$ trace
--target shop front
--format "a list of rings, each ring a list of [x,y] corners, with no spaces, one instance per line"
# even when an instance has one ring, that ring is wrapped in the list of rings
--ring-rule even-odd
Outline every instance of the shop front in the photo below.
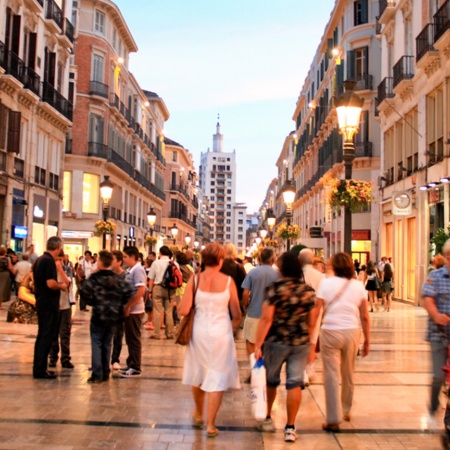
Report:
[[[58,235],[58,231],[60,212],[60,201],[53,199],[48,199],[45,197],[40,195],[34,194],[33,199],[33,204],[32,215],[33,219],[32,226],[32,239],[29,244],[33,243],[35,247],[35,251],[39,255],[43,254],[46,248],[46,242],[50,237]]]

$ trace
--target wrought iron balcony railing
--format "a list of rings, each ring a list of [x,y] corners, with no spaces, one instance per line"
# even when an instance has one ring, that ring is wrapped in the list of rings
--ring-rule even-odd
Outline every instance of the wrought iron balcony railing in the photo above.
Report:
[[[108,157],[108,148],[106,144],[95,142],[88,142],[88,156],[94,157],[98,157],[107,159]]]
[[[64,26],[64,33],[65,35],[69,40],[72,44],[74,41],[74,27],[70,21],[66,18],[65,17]]]
[[[72,104],[57,91],[51,84],[47,82],[42,82],[42,100],[48,103],[68,119],[72,122],[73,108]]]
[[[431,23],[428,23],[416,38],[416,62],[418,62],[427,52],[435,50],[434,47],[435,24]]]
[[[395,88],[401,81],[413,78],[414,74],[414,56],[402,56],[397,63],[393,66],[393,88]]]
[[[434,16],[435,31],[434,42],[435,42],[444,34],[446,30],[450,28],[450,4],[449,0],[447,0],[437,11]]]
[[[54,0],[47,0],[47,5],[46,18],[52,20],[58,25],[61,30],[63,30],[63,14],[61,9]]]
[[[109,86],[101,82],[93,80],[90,81],[90,86],[89,95],[95,95],[100,96],[106,98],[108,98],[108,94]]]
[[[394,97],[393,88],[393,78],[391,77],[385,77],[378,86],[377,91],[378,89],[377,99],[378,97],[378,104],[379,104],[384,100],[387,98],[392,98]]]

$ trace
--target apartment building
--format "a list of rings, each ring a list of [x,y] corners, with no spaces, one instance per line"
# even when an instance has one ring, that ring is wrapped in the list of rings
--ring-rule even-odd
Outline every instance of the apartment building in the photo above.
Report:
[[[282,219],[280,193],[284,177],[283,160],[287,160],[289,165],[293,154],[292,170],[289,174],[297,191],[293,209],[293,223],[299,225],[301,232],[300,243],[319,235],[318,241],[309,241],[310,245],[324,251],[326,257],[343,249],[343,211],[330,209],[324,194],[328,191],[327,181],[332,178],[344,179],[342,147],[342,138],[339,133],[337,117],[332,98],[343,94],[345,80],[352,80],[356,82],[355,92],[364,100],[360,128],[355,138],[355,157],[352,177],[359,180],[376,181],[379,174],[380,162],[380,129],[375,114],[376,87],[381,80],[381,62],[380,43],[376,37],[377,30],[378,0],[337,0],[334,6],[300,93],[293,116],[296,125],[294,134],[291,133],[284,145],[277,164],[280,181],[276,198],[278,221]],[[371,208],[352,214],[352,257],[364,263],[379,256],[378,242],[380,217],[376,202]],[[320,240],[323,235],[326,241]],[[375,189],[375,197],[379,192]]]
[[[378,107],[382,137],[382,173],[380,178],[381,196],[381,226],[382,254],[393,257],[395,272],[395,297],[419,304],[421,286],[427,274],[431,252],[430,239],[438,228],[447,228],[450,218],[449,198],[450,88],[450,61],[448,55],[450,40],[450,1],[413,2],[381,0],[379,15],[379,36],[382,48],[382,80],[378,87]]]
[[[72,105],[69,99],[69,64],[73,46],[72,1],[60,0],[30,0],[20,1],[0,0],[0,226],[1,244],[20,252],[33,242],[37,253],[43,253],[48,237],[60,234],[61,226],[61,183],[66,135],[72,123]]]
[[[64,177],[64,225],[62,234],[65,240],[65,250],[74,257],[79,256],[86,248],[96,252],[103,247],[103,235],[96,233],[95,222],[102,218],[106,206],[106,216],[115,222],[115,232],[108,235],[107,248],[120,249],[128,245],[135,245],[145,252],[144,238],[149,229],[147,214],[151,207],[156,212],[157,218],[153,230],[159,234],[162,222],[162,211],[165,200],[164,185],[165,162],[163,128],[169,117],[169,112],[164,102],[156,93],[142,89],[129,70],[129,55],[137,50],[137,45],[118,7],[109,0],[82,0],[75,3],[76,33],[75,55],[71,72],[71,79],[75,93],[73,127],[69,144],[66,149]],[[108,205],[104,205],[100,196],[100,184],[107,176],[114,186],[111,200]]]
[[[216,134],[213,135],[213,151],[208,151],[201,154],[201,159],[199,175],[199,183],[204,195],[208,197],[211,222],[211,232],[210,236],[211,240],[223,244],[227,242],[232,242],[240,252],[245,248],[245,233],[238,232],[239,226],[239,220],[242,219],[246,222],[245,216],[240,216],[243,211],[243,204],[236,204],[236,152],[224,152],[224,137],[221,133],[220,124],[221,123],[217,122],[216,129]],[[240,217],[235,218],[234,212]],[[238,238],[242,235],[242,239]]]
[[[196,185],[198,177],[195,171],[194,161],[192,153],[177,142],[166,138],[165,143],[166,166],[165,179],[165,183],[166,201],[163,207],[163,220],[162,225],[167,235],[165,245],[175,245],[181,248],[187,246],[192,247],[194,246],[199,204],[197,197],[197,189]],[[178,233],[171,237],[171,230],[175,225]]]

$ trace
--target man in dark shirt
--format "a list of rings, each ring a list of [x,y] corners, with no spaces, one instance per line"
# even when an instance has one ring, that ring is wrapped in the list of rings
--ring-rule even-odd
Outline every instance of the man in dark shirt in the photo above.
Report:
[[[58,283],[55,259],[59,254],[62,247],[62,240],[58,237],[52,237],[47,240],[46,252],[36,260],[33,270],[36,302],[36,307],[38,319],[38,331],[34,350],[33,377],[40,379],[51,379],[56,378],[55,373],[47,370],[48,357],[53,342],[57,339],[58,333],[59,301],[60,291],[68,289],[68,284],[64,282]]]

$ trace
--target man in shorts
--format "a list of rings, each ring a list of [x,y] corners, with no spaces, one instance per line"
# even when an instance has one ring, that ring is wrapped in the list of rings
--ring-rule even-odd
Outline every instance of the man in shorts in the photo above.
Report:
[[[262,305],[265,299],[265,291],[268,286],[279,279],[279,272],[272,267],[275,261],[274,249],[267,247],[262,250],[260,257],[260,265],[256,267],[247,274],[242,284],[244,290],[242,299],[243,307],[247,312],[244,323],[243,336],[246,341],[246,346],[248,355],[254,353],[255,349],[255,344],[256,332],[261,315],[262,309]],[[249,382],[250,378],[244,381]]]

